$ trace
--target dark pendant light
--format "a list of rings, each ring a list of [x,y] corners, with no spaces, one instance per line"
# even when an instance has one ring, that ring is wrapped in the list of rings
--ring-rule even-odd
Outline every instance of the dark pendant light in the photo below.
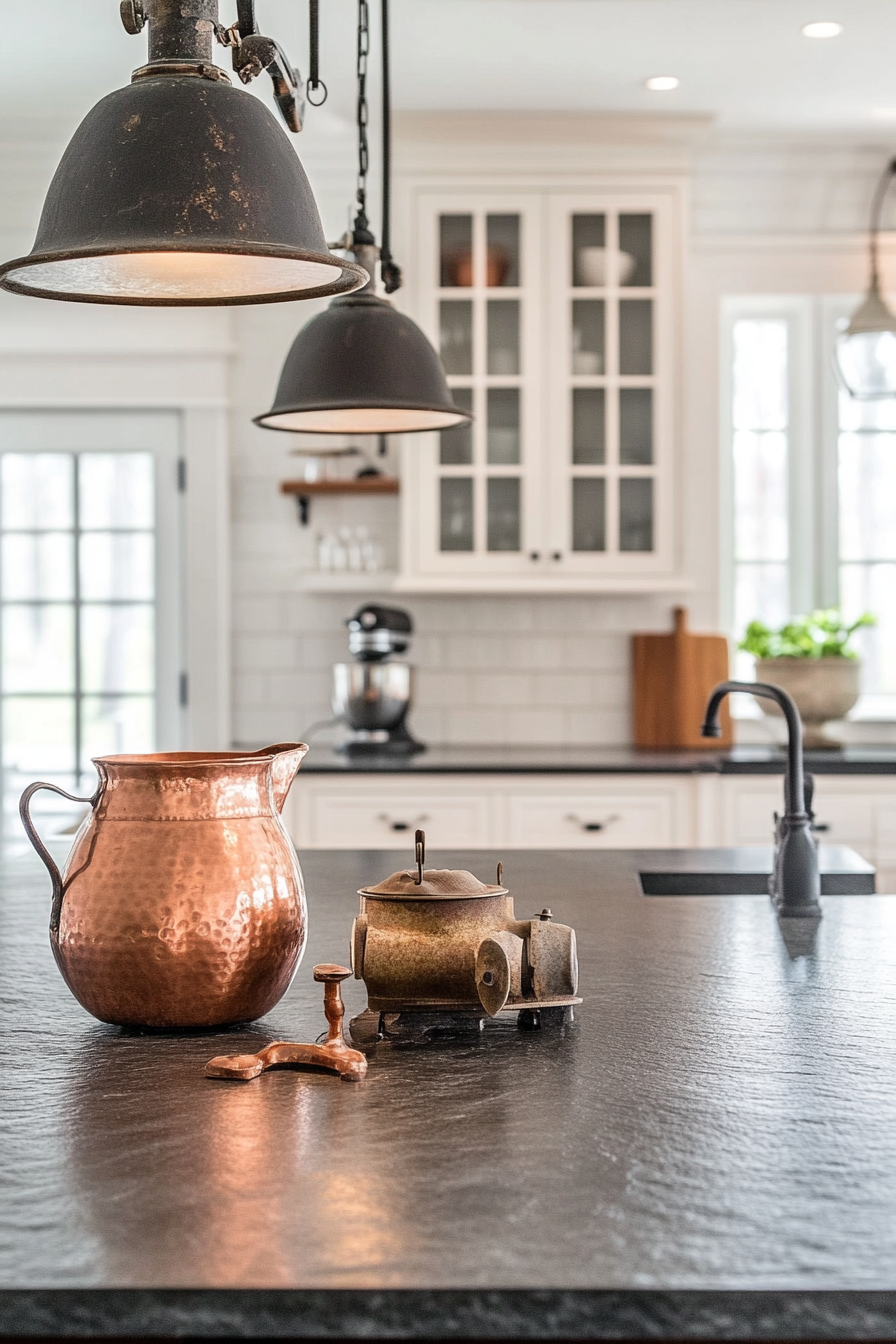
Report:
[[[213,39],[233,48],[233,66],[244,84],[266,69],[274,81],[276,101],[291,131],[301,130],[300,79],[276,43],[257,32],[253,0],[238,0],[238,22],[226,32],[218,22],[218,0],[121,0],[122,21],[130,33],[149,27],[149,63],[135,72],[130,86],[111,93],[92,109],[74,135],[51,182],[31,254],[0,266],[2,288],[25,295],[99,303],[181,306],[275,302],[351,291],[367,281],[364,269],[329,252],[309,182],[289,140],[270,112],[254,97],[232,87],[226,74],[212,63]]]
[[[366,216],[366,179],[368,167],[366,80],[368,45],[368,0],[359,0],[358,47],[358,109],[359,155],[358,211],[351,235],[342,242],[367,269],[370,281],[363,291],[334,301],[299,332],[285,361],[272,409],[254,420],[262,427],[286,431],[341,434],[380,434],[425,432],[449,427],[471,419],[471,414],[455,405],[439,357],[420,327],[375,293],[375,270],[378,256],[386,294],[400,288],[401,272],[392,259],[390,245],[390,163],[391,140],[388,41],[388,0],[382,0],[383,123],[383,241],[378,250]]]
[[[867,295],[837,339],[836,348],[836,369],[841,385],[857,400],[871,400],[896,397],[896,316],[892,313],[881,294],[879,274],[879,236],[883,203],[889,186],[896,172],[896,159],[887,164],[873,197],[869,234],[870,282]]]

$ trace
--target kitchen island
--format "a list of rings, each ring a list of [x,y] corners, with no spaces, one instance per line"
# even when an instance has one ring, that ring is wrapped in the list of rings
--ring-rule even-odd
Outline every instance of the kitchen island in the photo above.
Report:
[[[47,939],[48,881],[35,859],[9,860],[0,905],[0,994],[3,1004],[0,1182],[0,1330],[7,1335],[58,1334],[363,1337],[534,1337],[807,1339],[896,1338],[896,896],[825,897],[823,921],[800,921],[784,932],[762,896],[645,897],[636,877],[650,851],[451,853],[431,848],[430,865],[468,867],[488,879],[499,857],[520,918],[547,906],[578,930],[582,1002],[573,1025],[526,1033],[503,1019],[474,1039],[376,1049],[365,1082],[350,1085],[328,1075],[280,1070],[245,1084],[205,1079],[204,1064],[214,1054],[254,1051],[274,1038],[313,1040],[325,1026],[312,964],[345,959],[357,888],[408,864],[409,850],[304,854],[311,931],[303,965],[285,1000],[261,1022],[224,1033],[173,1037],[132,1034],[94,1022],[71,998],[54,966]],[[363,985],[345,982],[349,1014],[364,1005]]]

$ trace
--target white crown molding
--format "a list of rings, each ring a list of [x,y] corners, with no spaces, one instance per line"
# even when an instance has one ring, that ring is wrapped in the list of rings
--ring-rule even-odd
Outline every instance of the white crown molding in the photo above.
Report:
[[[536,176],[542,181],[573,173],[608,171],[636,174],[652,171],[686,173],[690,168],[694,147],[712,132],[712,117],[663,117],[614,114],[470,112],[430,113],[399,113],[394,116],[395,165],[398,175],[417,177],[438,170],[440,178],[452,173],[470,179],[481,174],[523,174]]]

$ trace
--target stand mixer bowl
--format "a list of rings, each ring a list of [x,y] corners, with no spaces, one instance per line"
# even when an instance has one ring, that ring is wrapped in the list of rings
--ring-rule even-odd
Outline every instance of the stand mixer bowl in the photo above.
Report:
[[[408,711],[412,693],[412,666],[404,663],[374,662],[334,663],[331,704],[334,714],[356,731],[387,731],[396,729],[402,722]]]

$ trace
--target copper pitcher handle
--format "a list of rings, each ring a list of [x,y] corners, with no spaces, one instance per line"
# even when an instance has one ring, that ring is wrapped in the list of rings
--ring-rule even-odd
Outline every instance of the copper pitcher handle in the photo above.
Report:
[[[19,811],[23,826],[31,843],[50,874],[52,882],[52,899],[50,923],[50,932],[57,933],[59,928],[64,890],[62,876],[55,862],[40,837],[30,816],[29,805],[32,798],[37,791],[44,789],[52,791],[73,802],[88,803],[94,807],[101,793],[101,786],[91,798],[83,798],[72,795],[55,785],[45,782],[36,782],[27,787],[20,798]]]

